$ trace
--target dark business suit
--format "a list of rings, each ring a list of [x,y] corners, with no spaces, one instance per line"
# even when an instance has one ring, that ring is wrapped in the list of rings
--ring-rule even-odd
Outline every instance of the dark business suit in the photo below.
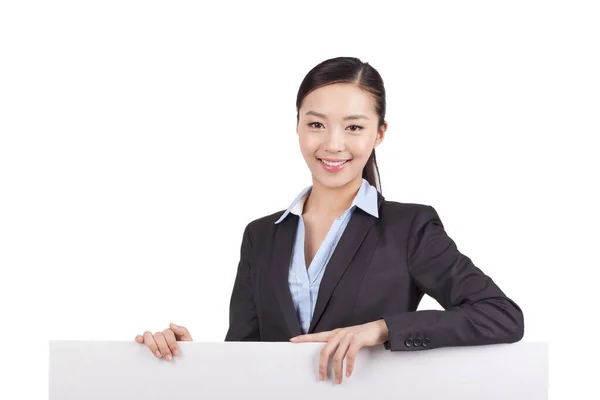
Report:
[[[523,337],[524,327],[523,314],[518,305],[504,294],[499,287],[464,255],[459,252],[455,243],[446,233],[436,210],[432,206],[387,201],[378,193],[379,219],[357,208],[327,265],[320,287],[309,333],[319,332],[366,323],[384,318],[389,330],[389,340],[385,344],[386,349],[411,351],[444,347],[517,342]],[[230,324],[225,341],[287,341],[292,337],[302,334],[288,286],[288,276],[295,234],[299,216],[291,214],[279,224],[273,224],[282,215],[282,211],[251,222],[245,229],[241,247],[241,255],[230,303]],[[425,293],[436,299],[446,310],[415,310]]]

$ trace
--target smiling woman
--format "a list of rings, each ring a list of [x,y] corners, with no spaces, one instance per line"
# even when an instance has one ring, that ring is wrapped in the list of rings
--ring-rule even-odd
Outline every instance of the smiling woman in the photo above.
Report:
[[[317,168],[311,168],[315,156],[323,165],[333,167],[325,170],[332,172],[340,171],[334,163],[339,162],[352,162],[351,168],[346,168],[346,175],[353,175],[362,170],[360,177],[381,192],[381,186],[375,153],[375,149],[383,140],[387,126],[385,119],[386,108],[384,84],[379,73],[367,63],[362,62],[355,58],[341,57],[322,62],[310,71],[301,84],[296,98],[297,118],[297,131],[299,135],[301,151],[313,175]],[[310,155],[311,146],[319,146],[319,140],[323,141],[320,150],[325,155]],[[354,154],[337,154],[346,152]],[[344,146],[341,150],[335,147]]]
[[[226,341],[327,341],[321,353],[319,368],[321,379],[325,379],[328,364],[332,356],[336,382],[341,383],[345,359],[347,377],[352,373],[356,356],[361,347],[381,345],[392,351],[416,351],[451,346],[466,346],[517,342],[524,336],[524,319],[520,307],[462,253],[446,232],[437,211],[429,205],[389,201],[383,197],[374,149],[382,143],[387,129],[385,91],[381,75],[370,65],[352,57],[339,57],[322,62],[311,70],[301,83],[297,98],[297,132],[300,150],[312,176],[312,185],[302,190],[288,208],[250,222],[244,231],[239,262],[230,303],[230,318]],[[138,342],[145,343],[153,353],[168,360],[179,353],[177,341],[192,339],[187,329],[172,324],[169,328],[154,334],[148,332],[135,338]],[[416,310],[425,293],[437,300],[446,310]]]
[[[375,156],[375,149],[383,139],[388,124],[380,119],[376,111],[375,97],[356,83],[340,82],[321,86],[304,95],[302,86],[299,92],[303,99],[299,108],[297,129],[302,154],[314,178],[321,184],[331,188],[343,186],[353,179],[366,178],[369,183],[375,187],[380,187],[377,171]]]

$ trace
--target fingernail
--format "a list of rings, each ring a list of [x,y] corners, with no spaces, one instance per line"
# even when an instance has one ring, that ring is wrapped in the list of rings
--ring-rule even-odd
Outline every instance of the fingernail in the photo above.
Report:
[[[323,374],[320,374],[319,376],[319,380],[322,381],[324,380]]]
[[[156,351],[155,355],[160,358],[161,357],[162,357],[161,353],[158,351]]]
[[[336,383],[339,384],[341,383],[341,380],[338,378],[336,378]]]
[[[346,374],[347,377],[350,377],[350,373],[348,371]]]
[[[179,356],[180,354],[179,350],[177,349],[176,348],[173,352],[173,353],[175,356]]]
[[[171,354],[167,354],[165,358],[167,361],[170,361],[172,358]]]

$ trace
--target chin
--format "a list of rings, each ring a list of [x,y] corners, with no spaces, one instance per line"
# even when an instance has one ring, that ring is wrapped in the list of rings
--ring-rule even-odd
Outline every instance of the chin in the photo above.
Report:
[[[329,188],[334,189],[343,187],[354,181],[356,177],[352,178],[345,174],[337,176],[325,176],[322,174],[314,174],[313,177],[317,181],[322,185]]]

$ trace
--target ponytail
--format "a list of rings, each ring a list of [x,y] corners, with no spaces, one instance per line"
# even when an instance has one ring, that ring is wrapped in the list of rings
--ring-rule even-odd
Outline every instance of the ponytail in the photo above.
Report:
[[[382,192],[381,188],[381,184],[379,171],[376,159],[375,149],[374,148],[363,170],[362,177],[368,181],[368,183],[376,188],[378,192]]]

